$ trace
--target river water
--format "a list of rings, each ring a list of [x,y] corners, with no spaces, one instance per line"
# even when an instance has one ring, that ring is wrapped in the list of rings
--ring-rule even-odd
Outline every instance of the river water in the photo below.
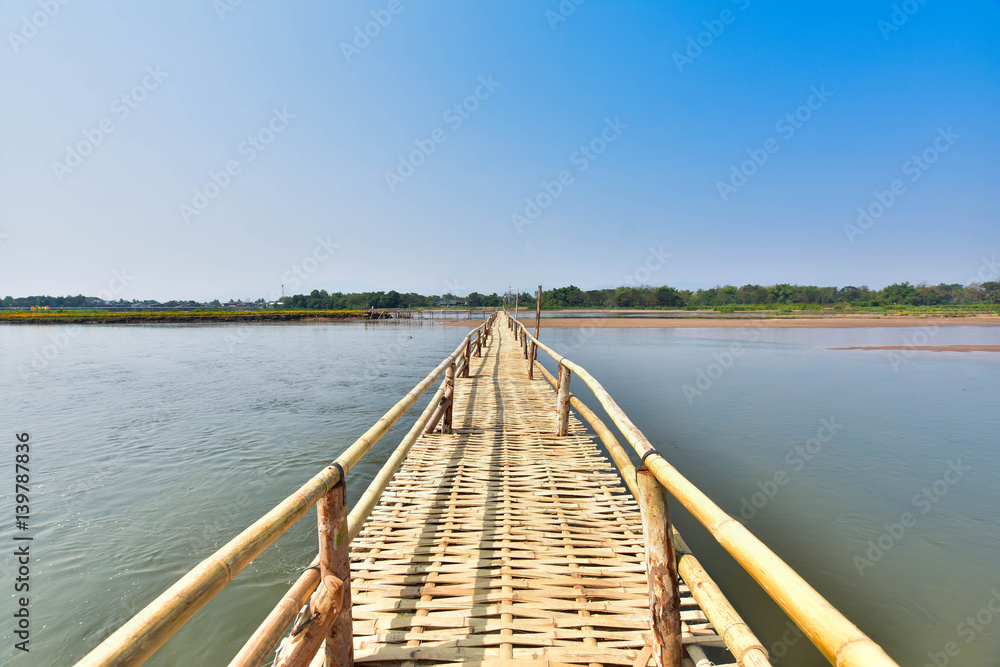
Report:
[[[263,514],[336,456],[452,350],[466,332],[464,328],[414,322],[183,326],[0,326],[0,422],[3,426],[4,524],[1,664],[64,665],[76,661],[205,556]],[[983,327],[880,329],[548,329],[542,339],[591,370],[673,465],[760,538],[903,665],[939,664],[974,665],[1000,665],[1000,526],[1000,409],[1000,354],[827,350],[837,345],[1000,344],[1000,329]],[[147,664],[225,665],[317,550],[313,513],[246,569]],[[704,529],[674,502],[674,520],[701,560],[771,651],[774,664],[826,664]],[[13,534],[31,536],[31,653],[14,650]],[[31,434],[31,515],[28,532],[13,529],[14,433]],[[416,416],[415,407],[349,476],[348,499],[357,498]],[[592,401],[578,381],[573,391]]]

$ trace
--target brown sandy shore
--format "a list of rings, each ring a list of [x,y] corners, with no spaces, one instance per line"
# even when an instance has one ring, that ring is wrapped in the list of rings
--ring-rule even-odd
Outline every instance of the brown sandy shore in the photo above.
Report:
[[[1000,345],[941,345],[937,346],[869,346],[847,347],[838,347],[826,348],[833,350],[913,350],[943,352],[1000,352]]]
[[[839,328],[949,326],[1000,326],[1000,316],[982,315],[963,317],[932,317],[860,315],[843,316],[831,315],[807,317],[694,317],[690,316],[657,318],[641,317],[589,317],[541,318],[541,328],[634,328]],[[484,320],[461,320],[442,323],[451,326],[472,328],[480,325]],[[533,327],[534,319],[533,315],[529,318],[518,318],[524,323]]]

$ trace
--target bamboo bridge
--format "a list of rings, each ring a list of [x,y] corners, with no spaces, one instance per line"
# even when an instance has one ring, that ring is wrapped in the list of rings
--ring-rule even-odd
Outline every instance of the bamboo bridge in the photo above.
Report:
[[[768,548],[685,479],[653,447],[599,383],[585,369],[552,351],[509,313],[499,310],[466,336],[458,348],[337,459],[279,505],[193,569],[80,661],[79,666],[140,665],[248,564],[316,504],[320,553],[256,630],[247,628],[248,641],[229,667],[352,665],[471,665],[495,667],[556,667],[564,665],[704,666],[718,664],[764,667],[770,664],[766,650],[670,524],[667,494],[685,506],[762,586],[833,665],[849,667],[875,667],[897,665]],[[348,512],[343,479],[395,422],[443,375],[440,386],[371,485]],[[569,391],[572,376],[586,384],[634,454],[630,456],[608,424]],[[540,349],[559,365],[555,378],[536,360]]]

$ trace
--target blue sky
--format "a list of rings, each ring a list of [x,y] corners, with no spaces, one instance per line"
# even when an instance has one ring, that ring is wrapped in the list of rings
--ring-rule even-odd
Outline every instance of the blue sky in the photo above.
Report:
[[[1000,147],[1000,4],[996,0],[810,3],[716,0],[709,2],[433,2],[390,0],[343,3],[186,0],[156,3],[11,0],[0,8],[3,136],[0,158],[0,295],[113,293],[118,298],[217,298],[270,296],[277,291],[392,289],[429,294],[502,291],[510,285],[608,287],[631,279],[690,288],[750,282],[881,286],[895,281],[969,282],[1000,249],[998,154]]]

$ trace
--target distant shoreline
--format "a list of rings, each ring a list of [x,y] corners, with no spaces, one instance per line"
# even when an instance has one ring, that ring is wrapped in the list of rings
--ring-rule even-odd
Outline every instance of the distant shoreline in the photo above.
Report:
[[[665,328],[735,328],[739,327],[758,328],[865,328],[943,326],[1000,326],[1000,315],[981,315],[958,317],[912,316],[898,315],[833,315],[778,317],[745,316],[740,318],[728,315],[723,317],[692,316],[659,318],[615,317],[567,317],[563,318],[547,317],[541,319],[541,329],[562,328],[620,328],[624,329]],[[480,325],[483,320],[465,320],[442,323],[448,326],[464,326],[470,328]],[[534,315],[517,319],[533,327]]]
[[[952,344],[954,345],[922,346],[866,346],[836,347],[826,348],[832,350],[907,350],[922,351],[945,352],[1000,352],[1000,345],[972,345]]]
[[[159,311],[133,312],[79,312],[17,311],[0,314],[0,324],[132,324],[264,322],[331,321],[363,321],[384,319],[382,313],[375,311],[262,310],[258,311]]]

